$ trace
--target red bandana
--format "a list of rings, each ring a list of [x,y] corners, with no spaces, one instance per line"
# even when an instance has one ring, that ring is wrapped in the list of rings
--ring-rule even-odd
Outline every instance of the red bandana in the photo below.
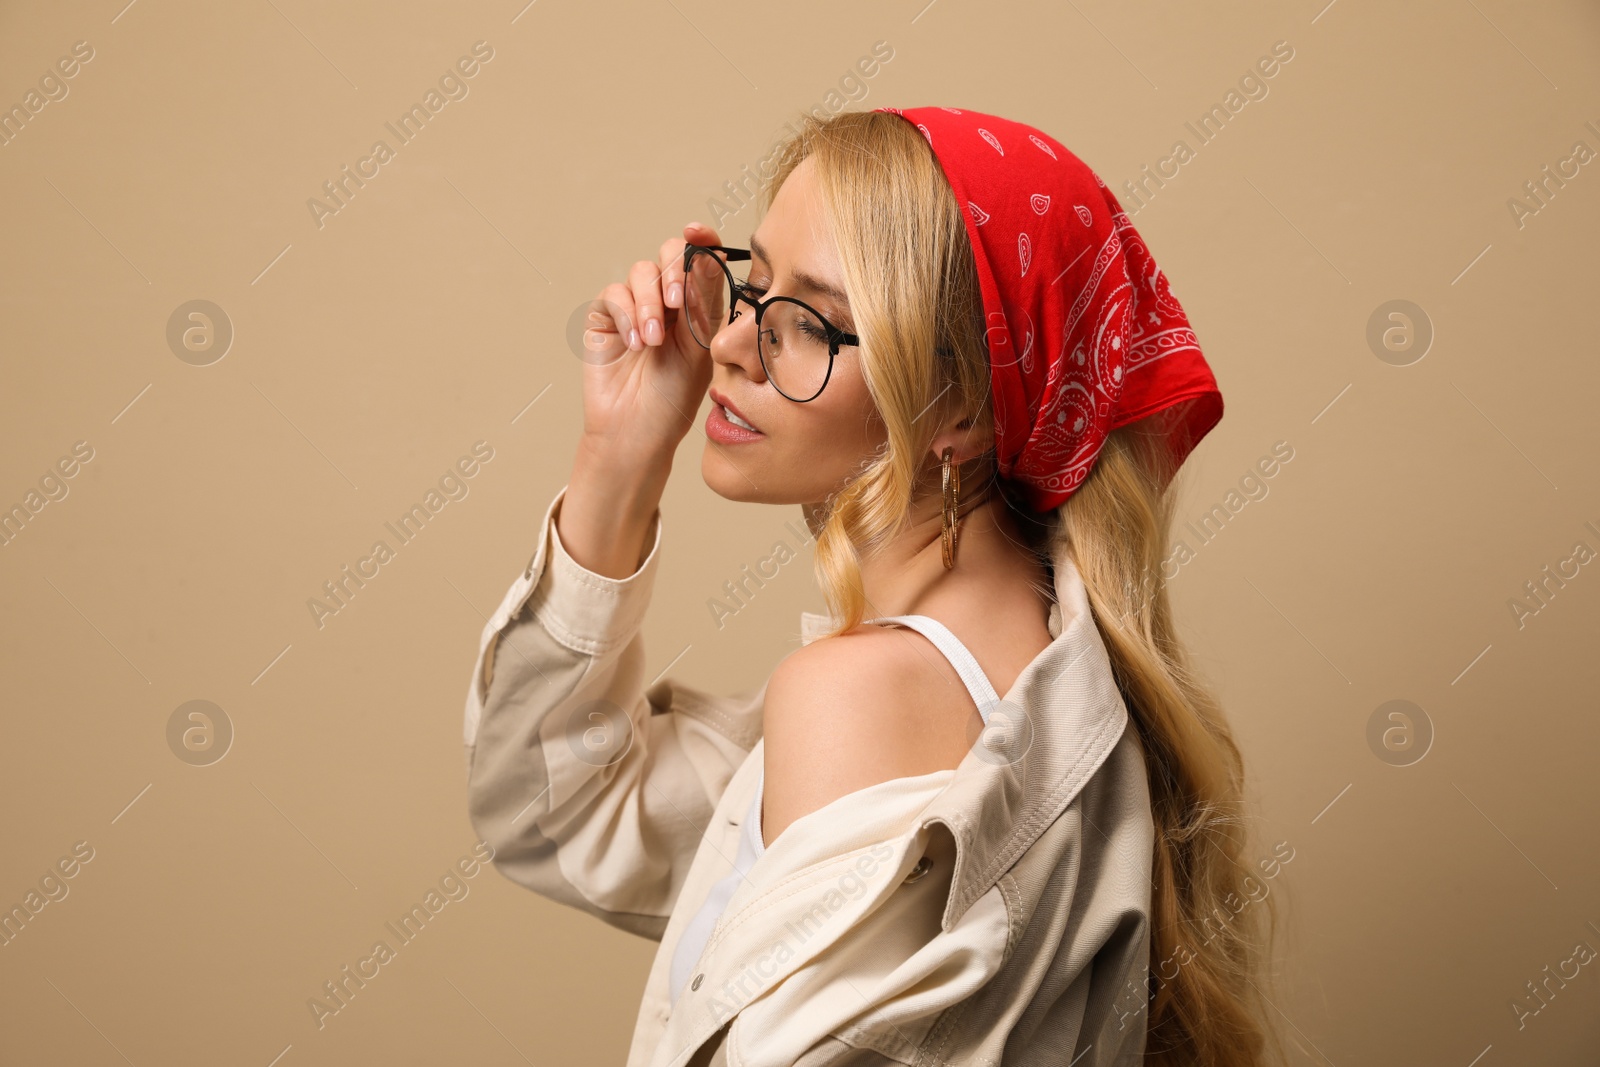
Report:
[[[914,123],[929,143],[964,212],[978,272],[987,322],[999,473],[1025,484],[1032,508],[1043,513],[1060,505],[1084,482],[1111,429],[1160,412],[1153,425],[1167,435],[1176,468],[1223,414],[1222,396],[1182,308],[1114,195],[1091,169],[1057,141],[1030,126],[968,109],[881,107]]]

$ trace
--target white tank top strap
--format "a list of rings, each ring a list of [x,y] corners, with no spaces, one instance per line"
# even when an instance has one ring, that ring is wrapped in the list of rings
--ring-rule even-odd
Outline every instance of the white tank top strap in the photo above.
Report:
[[[866,620],[871,623],[883,623],[903,625],[916,630],[932,641],[953,665],[974,701],[985,724],[989,721],[990,714],[1000,701],[1000,697],[970,651],[945,625],[929,616],[917,614],[907,614]]]
[[[764,766],[758,773],[757,786],[744,825],[744,837],[754,855],[759,856],[765,853],[764,835],[762,828],[762,809],[764,789]]]

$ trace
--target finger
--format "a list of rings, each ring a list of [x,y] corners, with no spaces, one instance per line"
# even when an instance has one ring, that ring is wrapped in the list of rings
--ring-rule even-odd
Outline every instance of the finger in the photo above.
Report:
[[[693,277],[685,283],[693,286],[692,298],[695,306],[710,323],[712,329],[716,329],[729,312],[726,303],[729,293],[729,270],[724,252],[696,256],[692,270]]]
[[[613,283],[606,287],[596,299],[604,308],[627,349],[636,350],[642,347],[642,339],[638,331],[635,304],[632,290],[622,283]]]
[[[652,347],[660,345],[665,340],[664,307],[661,283],[661,269],[659,265],[647,260],[638,260],[630,270],[628,283],[631,288],[635,310],[635,331],[644,344]],[[635,334],[630,332],[629,340],[632,345]]]
[[[683,257],[687,242],[683,237],[674,237],[662,243],[659,252],[659,261],[661,269],[661,282],[665,304],[669,308],[678,308],[682,307]]]
[[[677,317],[681,325],[692,329],[691,339],[696,332],[701,336],[708,336],[716,315],[708,306],[708,294],[714,291],[708,279],[718,272],[711,255],[700,254],[695,256],[690,271],[682,277],[682,308]],[[694,347],[700,347],[697,340]]]
[[[691,243],[710,245],[723,245],[722,241],[716,229],[696,221],[685,224],[684,232],[685,240]]]
[[[586,317],[587,323],[581,339],[585,361],[602,364],[610,362],[627,347],[619,334],[616,323],[603,298],[597,296],[591,303]]]
[[[670,269],[663,272],[667,306],[672,307],[683,307],[683,290],[681,286],[684,282],[682,266],[683,252],[685,244],[720,245],[720,240],[717,231],[698,222],[691,222],[684,225],[682,242],[674,239],[663,245],[664,254],[671,245],[673,253]],[[701,256],[701,271],[711,271],[709,263]],[[663,263],[667,266],[668,260],[664,258]]]

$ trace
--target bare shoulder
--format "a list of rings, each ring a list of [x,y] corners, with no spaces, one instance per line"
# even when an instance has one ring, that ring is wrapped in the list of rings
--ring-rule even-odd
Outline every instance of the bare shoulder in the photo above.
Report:
[[[949,663],[923,635],[901,628],[865,626],[842,636],[818,639],[793,652],[778,665],[767,685],[764,712],[763,840],[769,845],[790,823],[850,793],[893,779],[924,774],[958,765],[970,745],[968,716],[977,714]]]

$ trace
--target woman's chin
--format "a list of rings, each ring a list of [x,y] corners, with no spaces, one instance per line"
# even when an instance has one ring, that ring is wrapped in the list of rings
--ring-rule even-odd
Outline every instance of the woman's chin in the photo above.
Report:
[[[748,464],[741,465],[737,459],[729,459],[722,447],[708,440],[702,458],[702,476],[707,486],[718,495],[730,501],[771,504],[783,504],[795,502],[800,499],[790,492],[788,486],[776,484]]]
[[[754,477],[737,467],[721,453],[717,445],[708,439],[702,458],[702,476],[707,486],[718,495],[728,500],[740,502],[756,502],[762,499]]]

